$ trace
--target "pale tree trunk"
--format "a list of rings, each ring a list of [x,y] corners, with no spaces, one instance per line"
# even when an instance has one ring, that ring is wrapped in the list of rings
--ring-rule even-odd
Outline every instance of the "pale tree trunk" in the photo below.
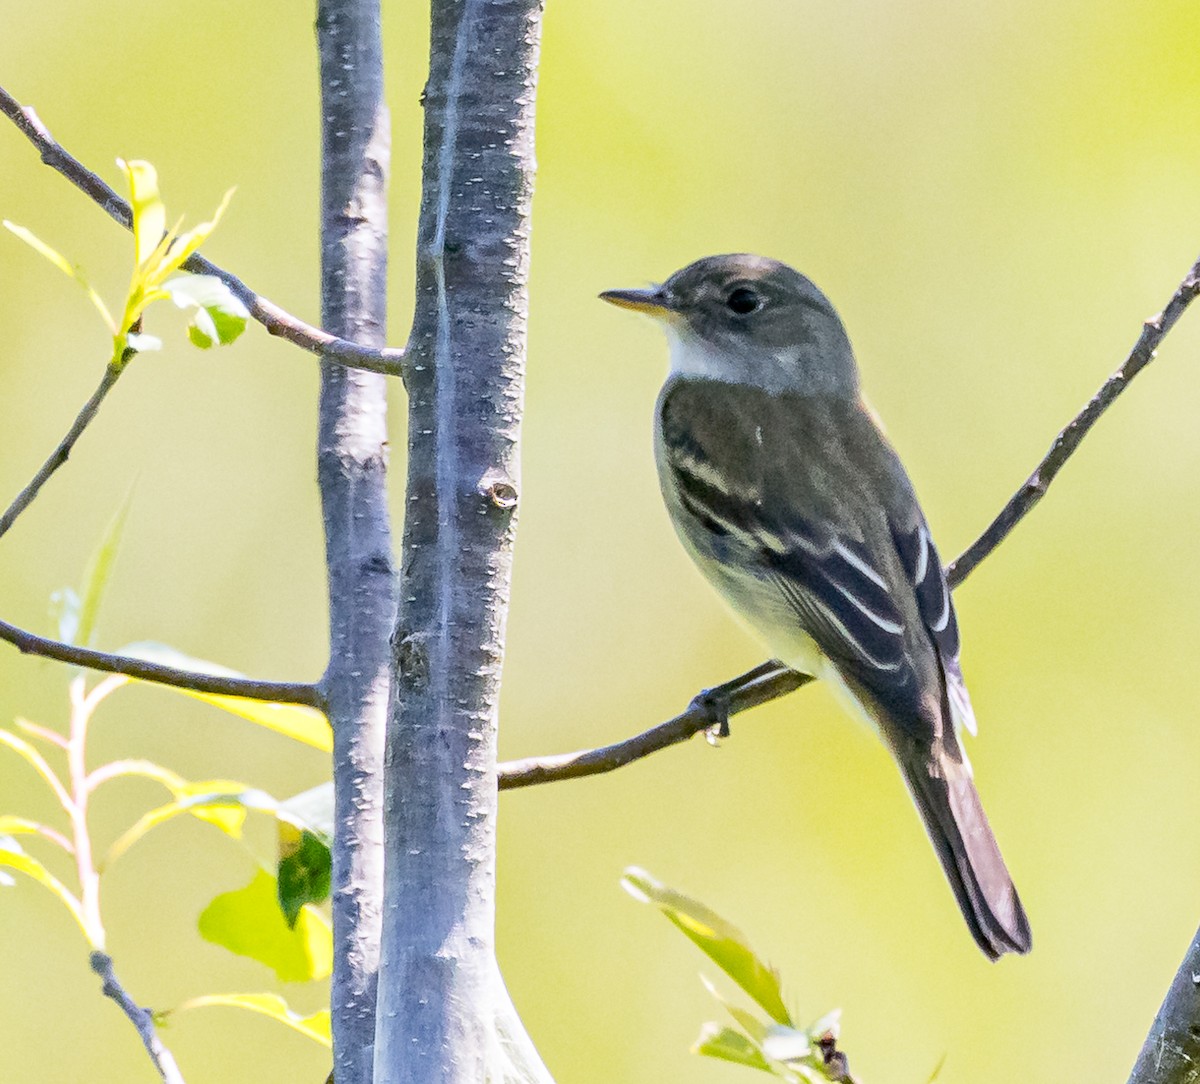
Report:
[[[430,73],[425,96],[424,180],[418,235],[416,309],[405,370],[409,401],[409,462],[398,617],[394,634],[395,676],[387,750],[385,828],[387,866],[375,1058],[376,1084],[532,1079],[545,1073],[521,1033],[498,977],[494,954],[497,712],[518,489],[518,443],[525,355],[534,104],[541,12],[538,0],[438,0],[433,4]]]
[[[382,807],[383,750],[390,679],[388,641],[395,611],[391,537],[386,496],[386,377],[322,361],[318,431],[318,473],[324,517],[329,585],[331,656],[323,684],[334,735],[335,828],[332,875],[335,960],[331,992],[336,1084],[371,1084],[383,880]],[[321,199],[322,327],[361,344],[379,346],[386,340],[387,188],[390,137],[388,112],[384,102],[378,0],[319,0],[317,23],[322,95],[322,182]]]

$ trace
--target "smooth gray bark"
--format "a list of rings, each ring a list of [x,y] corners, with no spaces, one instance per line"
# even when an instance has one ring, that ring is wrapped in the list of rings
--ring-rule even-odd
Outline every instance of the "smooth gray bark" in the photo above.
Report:
[[[336,1084],[371,1084],[383,880],[382,799],[383,758],[390,671],[388,639],[396,611],[392,551],[386,494],[386,377],[322,361],[319,413],[318,470],[326,538],[331,636],[330,664],[323,681],[334,738],[335,832],[332,859],[334,958],[331,998]],[[390,151],[389,115],[384,103],[379,0],[318,0],[317,31],[320,62],[322,141],[321,239],[323,328],[363,345],[383,345],[386,333],[387,211],[386,196]]]
[[[396,676],[388,735],[385,828],[388,855],[376,1046],[376,1084],[530,1079],[544,1072],[509,1006],[494,959],[497,713],[518,489],[518,435],[523,396],[536,73],[542,6],[537,0],[434,0],[432,12],[430,74],[425,96],[425,140],[414,325],[405,367],[409,397],[409,461],[399,611],[393,640]]]
[[[1155,1019],[1127,1084],[1193,1084],[1200,1079],[1200,929],[1193,938]]]

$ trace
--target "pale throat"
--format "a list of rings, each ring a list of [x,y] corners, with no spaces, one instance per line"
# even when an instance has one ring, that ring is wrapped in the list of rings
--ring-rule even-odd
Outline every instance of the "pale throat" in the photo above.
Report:
[[[798,348],[771,351],[765,349],[752,358],[720,348],[677,324],[664,321],[669,347],[669,362],[671,374],[756,386],[773,391],[793,390],[795,386],[795,368],[799,352]]]
[[[827,357],[822,357],[826,350],[812,345],[794,345],[782,347],[748,347],[743,351],[729,350],[696,335],[686,324],[663,321],[669,344],[670,374],[756,387],[774,394],[787,393],[857,397],[859,390],[857,372],[848,343],[834,344]]]

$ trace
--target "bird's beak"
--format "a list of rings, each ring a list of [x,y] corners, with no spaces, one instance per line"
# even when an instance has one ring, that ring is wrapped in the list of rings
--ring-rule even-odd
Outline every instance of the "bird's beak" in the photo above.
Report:
[[[605,291],[599,295],[600,299],[619,307],[647,314],[660,319],[668,318],[676,312],[670,297],[659,287],[644,289],[622,289]]]

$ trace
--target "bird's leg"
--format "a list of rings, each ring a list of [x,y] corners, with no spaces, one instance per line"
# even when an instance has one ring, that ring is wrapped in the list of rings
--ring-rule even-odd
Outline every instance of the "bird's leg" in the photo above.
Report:
[[[787,683],[786,676],[795,674],[777,660],[769,660],[745,673],[724,683],[701,691],[691,702],[688,709],[702,712],[711,720],[705,734],[709,742],[715,744],[718,739],[728,737],[730,733],[729,715],[774,697],[770,695],[763,697],[755,694],[766,690],[773,681],[784,685],[775,696],[799,686],[802,681],[798,680],[793,684]]]

